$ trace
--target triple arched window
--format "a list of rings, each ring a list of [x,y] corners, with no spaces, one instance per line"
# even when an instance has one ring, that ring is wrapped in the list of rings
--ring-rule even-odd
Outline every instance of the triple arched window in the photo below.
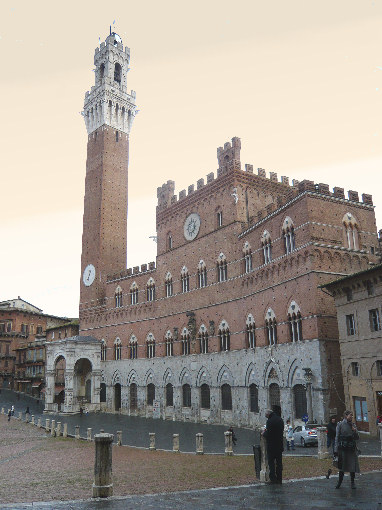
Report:
[[[115,360],[121,360],[122,358],[122,344],[120,339],[118,338],[117,337],[114,343],[114,356]]]
[[[295,250],[295,238],[294,227],[293,222],[290,217],[286,217],[284,221],[282,229],[284,240],[285,254],[289,254]]]
[[[288,312],[288,318],[290,337],[291,341],[294,342],[299,341],[303,339],[302,332],[302,319],[300,309],[296,302],[292,301],[289,307]]]
[[[122,299],[123,295],[122,290],[120,286],[119,285],[116,289],[115,294],[115,307],[118,308],[122,307],[123,300]]]
[[[152,333],[149,333],[146,339],[146,350],[147,358],[154,358],[155,356],[155,339]]]
[[[203,260],[201,260],[198,265],[197,273],[198,279],[198,287],[201,288],[206,287],[207,285],[207,271],[206,266]]]
[[[130,359],[137,359],[138,355],[138,345],[137,338],[134,336],[136,335],[132,335],[130,339],[129,346],[129,355]]]
[[[181,337],[182,347],[182,355],[189,355],[190,353],[190,334],[188,329],[187,328],[183,328]]]
[[[166,297],[171,297],[173,294],[173,283],[172,276],[170,272],[169,271],[166,275],[165,282],[165,293]]]
[[[343,223],[345,231],[346,244],[349,249],[359,250],[359,226],[357,221],[355,217],[349,212],[344,215],[343,219]]]
[[[208,347],[208,335],[207,328],[202,324],[199,330],[199,336],[198,334],[199,339],[199,343],[200,351],[201,354],[205,354],[209,352]]]
[[[220,254],[217,261],[217,280],[218,282],[222,282],[227,280],[227,262],[224,253],[220,253]]]
[[[151,301],[150,302],[155,300],[155,282],[153,278],[152,277],[148,280],[146,288],[147,300],[147,301]]]
[[[255,322],[253,317],[252,314],[249,314],[246,321],[246,326],[247,346],[249,348],[255,348],[256,342],[255,326]]]
[[[181,284],[182,292],[184,293],[189,291],[189,275],[187,267],[183,266],[182,270],[181,271]]]
[[[170,330],[168,330],[165,336],[165,342],[166,352],[166,356],[173,356],[173,338],[172,334]]]
[[[229,327],[226,321],[223,320],[219,326],[218,335],[220,342],[220,351],[229,351],[230,349],[230,334]]]
[[[261,240],[263,250],[263,254],[264,264],[267,264],[271,262],[272,258],[272,249],[271,238],[269,232],[265,230],[263,233]]]
[[[133,305],[138,303],[138,287],[135,281],[134,281],[130,288],[130,303]]]
[[[270,308],[269,308],[266,314],[265,323],[265,328],[269,345],[276,345],[277,343],[277,323],[274,311]]]

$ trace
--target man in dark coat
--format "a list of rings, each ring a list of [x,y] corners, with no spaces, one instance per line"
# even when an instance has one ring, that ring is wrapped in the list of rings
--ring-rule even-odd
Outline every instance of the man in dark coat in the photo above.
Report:
[[[276,413],[271,410],[267,410],[265,414],[267,419],[266,428],[263,433],[263,435],[266,439],[267,443],[267,453],[270,479],[270,483],[275,484],[282,484],[282,453],[284,449],[283,444],[284,421]]]

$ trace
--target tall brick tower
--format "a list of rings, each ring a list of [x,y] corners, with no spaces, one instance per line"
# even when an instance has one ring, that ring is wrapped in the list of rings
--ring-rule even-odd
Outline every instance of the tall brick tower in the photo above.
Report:
[[[115,32],[111,33],[95,52],[94,60],[95,68],[95,83],[90,92],[86,92],[83,113],[88,135],[83,224],[81,270],[80,313],[91,305],[101,304],[104,297],[106,275],[126,268],[126,246],[129,134],[136,111],[135,92],[127,93],[126,81],[130,57],[130,49],[124,46],[121,39]]]

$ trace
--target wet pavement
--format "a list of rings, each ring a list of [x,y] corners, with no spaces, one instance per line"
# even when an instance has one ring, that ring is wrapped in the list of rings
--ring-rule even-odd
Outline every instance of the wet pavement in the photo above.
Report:
[[[348,510],[382,510],[382,472],[357,475],[356,482],[357,490],[350,489],[350,481],[347,475],[340,489],[335,489],[336,480],[323,478],[287,482],[282,485],[266,485],[262,484],[246,486],[171,493],[165,494],[132,496],[113,498],[109,498],[105,500],[82,500],[63,502],[52,502],[6,505],[0,506],[1,509],[34,510],[135,510],[143,509],[148,510],[201,510],[205,509],[214,510],[227,510],[252,509],[271,510],[280,509],[284,510],[305,508],[310,510],[342,508]]]
[[[122,430],[122,441],[123,445],[149,448],[149,432],[156,432],[156,449],[172,450],[172,434],[179,434],[180,446],[180,452],[195,452],[196,446],[196,441],[195,437],[197,433],[204,433],[204,452],[220,454],[224,453],[225,444],[224,439],[224,433],[228,427],[219,425],[211,425],[187,422],[177,422],[158,419],[149,419],[138,417],[130,417],[125,415],[101,413],[92,413],[81,415],[43,414],[44,405],[31,397],[21,394],[18,400],[18,394],[12,391],[2,389],[0,396],[0,406],[6,410],[14,404],[17,418],[19,411],[23,412],[23,420],[27,406],[35,417],[35,423],[40,416],[43,426],[46,418],[54,419],[68,425],[68,435],[74,435],[76,425],[80,425],[80,436],[85,438],[87,434],[87,428],[92,428],[92,435],[96,434],[102,429],[108,433],[114,434],[115,440],[117,431]],[[252,445],[259,442],[259,432],[244,428],[234,428],[238,440],[234,450],[234,454],[253,454]],[[359,442],[362,455],[380,455],[381,449],[379,441],[363,433]],[[317,455],[317,447],[304,448],[297,445],[295,451],[285,451],[283,455]]]

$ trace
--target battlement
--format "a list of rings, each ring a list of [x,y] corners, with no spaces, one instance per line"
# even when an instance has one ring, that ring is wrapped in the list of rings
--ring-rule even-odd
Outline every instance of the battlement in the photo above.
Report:
[[[107,276],[107,283],[111,283],[111,282],[125,279],[146,273],[154,271],[156,269],[154,261],[149,263],[143,264],[140,266],[134,266],[133,268],[129,268],[119,272]]]
[[[252,174],[255,183],[259,177],[270,182],[280,185],[282,192],[282,196],[277,197],[277,202],[267,205],[268,210],[258,211],[259,219],[261,219],[286,203],[299,194],[308,191],[335,198],[345,200],[344,188],[338,187],[334,187],[331,193],[328,184],[322,183],[316,184],[312,181],[306,179],[300,182],[299,180],[293,179],[291,184],[288,176],[281,176],[280,181],[276,172],[270,171],[268,177],[265,169],[261,168],[257,168],[257,176],[254,172],[253,164],[245,164],[245,170],[241,170],[240,156],[241,142],[238,137],[233,137],[232,144],[229,141],[217,149],[217,154],[219,165],[217,172],[217,179],[231,170],[235,170],[244,174]],[[175,181],[168,181],[157,189],[158,205],[159,210],[165,209],[182,200],[215,181],[214,171],[206,175],[206,184],[204,178],[197,180],[196,189],[194,183],[186,189],[181,190],[178,197],[174,194],[175,188]],[[362,203],[359,199],[358,192],[349,190],[347,200],[366,205],[373,206],[372,196],[368,194],[362,194]]]

